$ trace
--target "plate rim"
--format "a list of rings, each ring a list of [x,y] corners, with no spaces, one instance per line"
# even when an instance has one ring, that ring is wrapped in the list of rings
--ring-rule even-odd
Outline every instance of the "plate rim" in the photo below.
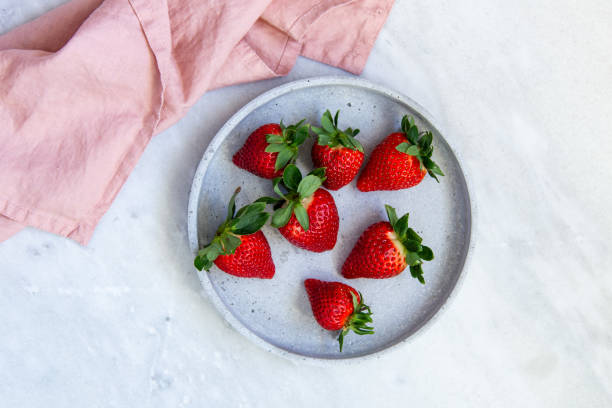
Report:
[[[195,171],[189,195],[187,218],[187,229],[189,245],[193,255],[197,254],[199,245],[197,208],[205,174],[216,152],[235,126],[257,108],[274,99],[291,91],[316,86],[355,86],[377,92],[397,100],[411,107],[430,123],[439,134],[443,135],[445,141],[455,156],[466,186],[468,215],[468,244],[464,261],[454,285],[437,310],[411,334],[391,345],[368,354],[340,358],[308,356],[283,349],[261,338],[236,318],[219,297],[205,271],[197,271],[198,277],[210,300],[221,315],[234,329],[258,346],[269,352],[291,360],[325,365],[350,364],[368,359],[379,358],[422,335],[448,308],[463,284],[467,270],[471,263],[474,250],[474,227],[477,209],[470,187],[471,181],[469,175],[461,164],[463,154],[446,136],[429,112],[422,106],[411,98],[396,91],[362,78],[346,76],[316,76],[288,82],[264,92],[250,101],[233,114],[217,132],[206,148]]]

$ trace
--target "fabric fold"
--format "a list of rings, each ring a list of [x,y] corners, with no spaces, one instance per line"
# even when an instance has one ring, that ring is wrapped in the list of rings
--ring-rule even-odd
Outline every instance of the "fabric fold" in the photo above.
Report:
[[[71,238],[84,245],[88,242],[99,220],[107,210],[152,137],[178,121],[208,89],[288,74],[300,54],[356,73],[360,72],[391,7],[393,0],[309,0],[302,2],[282,0],[92,0],[74,0],[0,37],[0,121],[4,127],[0,132],[0,242],[27,225]]]

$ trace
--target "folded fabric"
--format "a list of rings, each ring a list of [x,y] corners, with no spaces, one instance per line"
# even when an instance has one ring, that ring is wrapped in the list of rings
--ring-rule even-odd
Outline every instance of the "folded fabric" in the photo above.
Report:
[[[98,221],[107,210],[152,136],[174,124],[208,89],[287,74],[300,54],[357,74],[361,72],[375,40],[390,10],[393,0],[248,0],[74,0],[0,37],[0,242],[27,225],[65,236],[84,244],[88,242]]]

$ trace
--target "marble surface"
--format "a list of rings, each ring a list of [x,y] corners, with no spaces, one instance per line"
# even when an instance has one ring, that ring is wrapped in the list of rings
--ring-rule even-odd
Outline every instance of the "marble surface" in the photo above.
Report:
[[[228,326],[204,296],[191,263],[186,234],[186,206],[193,172],[209,140],[232,113],[259,93],[293,79],[344,72],[301,58],[289,77],[227,88],[206,94],[182,121],[153,140],[87,247],[29,228],[0,246],[0,406],[7,407],[238,407],[305,406],[538,407],[612,407],[612,215],[610,119],[612,115],[612,3],[608,0],[552,0],[503,2],[483,0],[452,1],[398,0],[375,46],[363,76],[408,95],[428,109],[462,153],[478,212],[474,222],[475,251],[466,277],[450,308],[426,332],[409,344],[381,358],[350,366],[320,367],[293,363],[259,349]],[[64,1],[60,0],[0,0],[0,32],[6,31]],[[370,384],[356,393],[356,382]]]

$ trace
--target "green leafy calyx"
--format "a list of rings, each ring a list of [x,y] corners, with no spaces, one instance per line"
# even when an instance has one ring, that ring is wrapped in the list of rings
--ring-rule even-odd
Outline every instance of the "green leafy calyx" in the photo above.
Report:
[[[430,261],[434,259],[433,251],[428,247],[422,244],[422,239],[412,228],[408,227],[409,213],[398,219],[395,209],[389,205],[385,205],[389,221],[398,239],[402,244],[406,251],[405,259],[409,266],[412,277],[418,279],[420,283],[425,284],[422,266],[423,261]]]
[[[406,114],[402,119],[401,128],[406,137],[407,141],[396,146],[396,150],[409,155],[414,156],[419,160],[421,169],[425,168],[430,176],[439,182],[437,176],[444,176],[444,174],[437,164],[431,158],[433,151],[433,135],[431,131],[420,132],[414,121],[413,117],[409,118]]]
[[[241,188],[237,188],[231,198],[228,207],[227,216],[225,220],[219,227],[213,239],[210,243],[199,250],[194,262],[194,266],[199,270],[204,269],[208,271],[212,266],[215,259],[219,256],[233,254],[240,245],[242,241],[240,235],[250,235],[260,230],[267,221],[270,215],[265,210],[266,202],[259,200],[251,204],[245,206],[236,212],[235,199]]]
[[[344,336],[352,331],[359,335],[374,334],[374,328],[367,325],[372,322],[372,313],[369,306],[364,303],[363,295],[359,292],[359,297],[351,291],[353,307],[353,312],[346,321],[345,325],[340,334],[338,340],[341,353],[342,352]]]
[[[286,127],[281,120],[280,125],[282,131],[280,135],[276,134],[267,134],[266,137],[268,144],[265,151],[269,153],[278,153],[275,164],[275,171],[278,171],[284,167],[289,163],[293,163],[297,157],[299,148],[309,136],[309,124],[304,124],[305,120],[303,120],[295,124]]]
[[[364,152],[363,147],[359,141],[354,137],[359,133],[359,129],[352,129],[350,127],[343,131],[338,128],[338,123],[339,109],[333,118],[330,111],[326,110],[321,119],[321,128],[313,126],[310,128],[318,135],[318,144],[322,146],[328,146],[332,148],[338,146],[343,146],[350,149]]]
[[[325,168],[319,168],[314,170],[303,177],[299,169],[293,164],[289,164],[284,171],[282,177],[278,177],[273,180],[274,191],[281,198],[261,197],[258,201],[275,204],[275,211],[272,216],[271,223],[272,227],[279,228],[285,226],[289,221],[293,213],[302,227],[306,232],[309,228],[309,218],[306,209],[303,204],[304,201],[310,198],[326,179],[325,174]],[[280,187],[283,186],[285,191]]]

